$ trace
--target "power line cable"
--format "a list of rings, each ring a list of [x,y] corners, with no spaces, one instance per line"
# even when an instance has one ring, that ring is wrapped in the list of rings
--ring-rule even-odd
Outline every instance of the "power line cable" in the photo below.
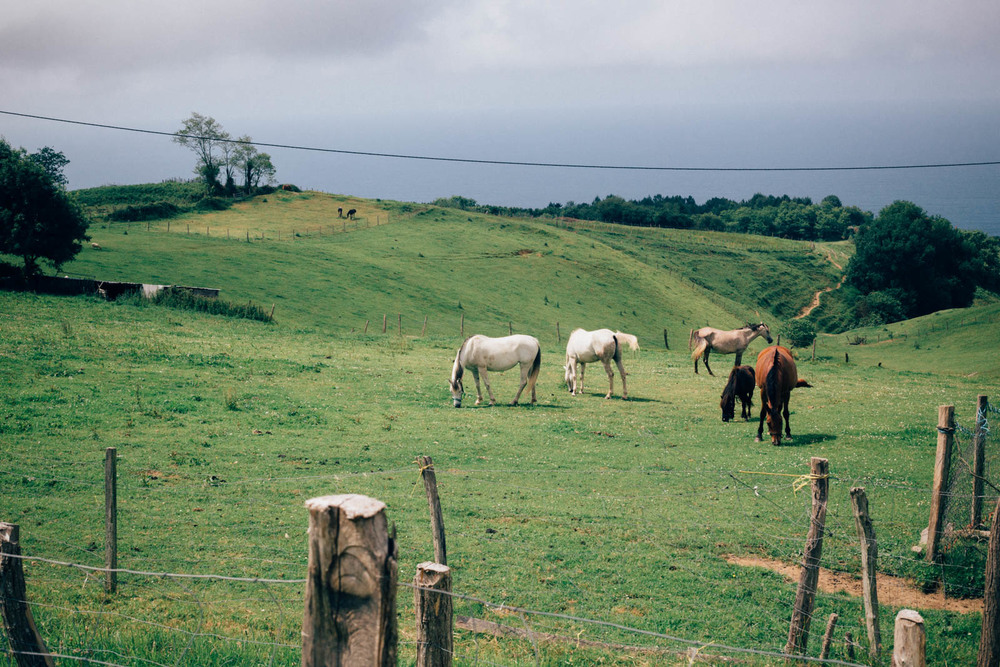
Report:
[[[902,165],[880,165],[809,167],[707,167],[619,165],[543,162],[462,158],[365,151],[228,139],[89,122],[0,110],[0,114],[37,120],[168,137],[181,137],[263,147],[346,155],[469,164],[605,170],[694,172],[809,172],[901,170],[993,166],[1000,165],[1000,160],[994,161],[912,164]]]

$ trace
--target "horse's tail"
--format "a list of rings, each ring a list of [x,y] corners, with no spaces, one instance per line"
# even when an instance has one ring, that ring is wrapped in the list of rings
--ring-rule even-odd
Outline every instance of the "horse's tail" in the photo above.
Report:
[[[464,366],[461,362],[461,355],[466,343],[468,340],[467,338],[460,347],[456,354],[453,366],[451,382],[454,384],[462,379],[464,372]]]
[[[540,370],[541,362],[541,351],[540,346],[537,351],[531,368],[529,373],[529,377],[532,381],[537,380],[538,375]]]
[[[612,337],[615,345],[614,352],[612,356],[613,360],[617,362],[621,362],[621,347],[617,335],[613,334]]]
[[[812,388],[812,385],[807,382],[806,380],[802,379],[798,379],[797,382],[796,387],[808,388]]]
[[[692,360],[697,360],[705,351],[708,347],[708,342],[706,338],[697,337],[697,342],[691,355]]]
[[[781,394],[780,390],[781,366],[781,358],[779,352],[779,348],[775,347],[771,368],[768,372],[766,379],[766,385],[769,407],[770,412],[774,415],[780,413],[780,408]]]
[[[691,328],[689,335],[689,352],[692,348],[692,346],[694,342],[695,336],[695,330]]]

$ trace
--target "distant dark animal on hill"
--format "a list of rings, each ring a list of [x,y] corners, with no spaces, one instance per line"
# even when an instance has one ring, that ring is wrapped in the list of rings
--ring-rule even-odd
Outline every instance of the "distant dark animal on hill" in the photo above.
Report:
[[[692,331],[689,338],[689,348],[693,348],[692,356],[695,373],[698,373],[698,357],[703,357],[704,364],[710,375],[714,375],[709,366],[709,353],[714,350],[718,353],[727,354],[736,354],[734,366],[740,365],[742,360],[742,354],[752,340],[759,336],[764,336],[769,345],[772,341],[767,325],[762,322],[757,324],[748,324],[739,329],[726,331],[720,330],[710,327],[704,327]]]
[[[356,215],[356,209],[350,209],[347,213],[347,217],[350,219],[354,219],[355,213]]]
[[[747,365],[735,366],[731,371],[721,397],[720,405],[722,412],[722,421],[727,422],[735,419],[735,402],[738,397],[741,404],[741,417],[748,422],[751,417],[752,401],[755,384],[755,368]]]
[[[338,218],[343,218],[343,208],[338,208]]]
[[[792,389],[798,387],[812,387],[804,380],[798,379],[796,366],[793,357],[787,348],[775,345],[764,349],[758,355],[755,372],[756,385],[760,388],[761,410],[756,441],[761,442],[763,425],[766,418],[773,445],[780,445],[782,434],[782,416],[784,419],[785,435],[788,440],[792,438],[789,421],[789,400]]]

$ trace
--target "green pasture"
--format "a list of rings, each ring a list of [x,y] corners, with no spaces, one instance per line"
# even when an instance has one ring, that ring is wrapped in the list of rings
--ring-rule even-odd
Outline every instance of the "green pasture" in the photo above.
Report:
[[[103,250],[87,249],[67,271],[109,279],[221,287],[224,299],[276,305],[275,323],[266,324],[127,302],[0,292],[0,519],[20,524],[25,555],[98,567],[103,564],[103,463],[105,447],[119,451],[119,567],[140,571],[293,580],[306,576],[306,498],[335,493],[363,493],[384,501],[399,533],[401,583],[411,581],[418,563],[433,558],[427,505],[414,459],[429,454],[435,461],[456,592],[456,613],[524,629],[610,645],[521,641],[456,630],[457,664],[687,664],[685,641],[712,643],[698,655],[736,657],[757,665],[784,662],[765,653],[783,650],[796,586],[768,569],[729,564],[727,554],[799,562],[809,519],[810,492],[793,488],[812,456],[828,457],[833,478],[823,565],[840,572],[858,572],[859,560],[848,490],[866,486],[879,542],[879,572],[907,577],[928,588],[942,577],[970,569],[962,563],[927,566],[911,551],[927,521],[939,404],[955,404],[958,422],[971,427],[977,394],[997,395],[1000,304],[990,302],[876,330],[819,337],[816,350],[797,350],[799,374],[815,386],[792,393],[792,443],[779,448],[754,441],[756,423],[721,423],[718,402],[731,357],[712,357],[717,376],[693,375],[686,331],[707,321],[735,324],[759,311],[765,320],[798,311],[814,291],[840,279],[821,246],[735,235],[639,230],[640,250],[612,229],[567,229],[564,223],[497,219],[425,207],[368,201],[365,216],[389,214],[389,223],[285,237],[289,219],[261,215],[257,229],[283,229],[282,240],[251,241],[178,231],[179,221],[92,229]],[[35,619],[53,652],[119,664],[298,665],[303,586],[297,583],[251,583],[121,574],[118,595],[104,594],[101,575],[44,561],[24,563]],[[466,334],[537,333],[544,349],[537,405],[452,408],[446,385],[464,313]],[[631,400],[603,400],[607,380],[600,366],[588,367],[586,395],[572,398],[562,383],[563,352],[554,327],[558,320],[563,340],[573,326],[617,328],[639,334],[642,352],[625,354]],[[980,614],[927,609],[928,655],[933,664],[970,664],[977,650]],[[845,659],[844,632],[866,644],[861,601],[844,592],[819,595],[808,654],[816,656],[826,616],[841,615],[832,658]],[[767,311],[744,291],[767,269],[787,285]],[[414,661],[412,594],[400,587],[401,663]],[[295,206],[324,199],[334,210],[344,198],[308,192],[304,198],[279,193],[251,206]],[[516,389],[516,373],[492,374],[497,400],[508,402]],[[882,604],[882,638],[890,650],[895,606]],[[732,255],[760,262],[750,275],[729,273]],[[565,617],[497,610],[499,604]],[[755,340],[746,361],[764,345]],[[870,664],[863,647],[855,660]]]

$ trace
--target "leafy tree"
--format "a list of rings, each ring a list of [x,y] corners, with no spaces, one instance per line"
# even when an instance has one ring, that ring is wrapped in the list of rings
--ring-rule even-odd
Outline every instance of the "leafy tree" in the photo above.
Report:
[[[69,161],[62,152],[56,150],[47,146],[35,153],[28,155],[29,159],[43,168],[53,181],[56,184],[64,188],[68,185],[68,181],[63,172]]]
[[[252,143],[251,137],[245,135],[238,138],[233,145],[232,159],[235,166],[243,178],[244,191],[249,194],[262,183],[269,184],[273,183],[276,171],[271,161],[270,155],[259,151]]]
[[[781,331],[785,341],[792,347],[801,348],[805,348],[812,344],[816,337],[816,330],[814,325],[806,319],[794,319],[789,321],[783,326]]]
[[[941,217],[928,215],[918,206],[909,202],[897,201],[883,209],[871,223],[862,227],[855,239],[856,253],[848,266],[847,281],[865,295],[885,291],[901,304],[908,318],[948,308],[969,306],[972,302],[977,284],[996,278],[996,258],[984,257],[994,245],[983,243],[979,246]]]
[[[46,260],[56,269],[77,255],[82,247],[81,242],[90,238],[86,234],[88,222],[82,210],[45,166],[21,149],[16,149],[0,138],[0,253],[21,258],[25,277],[40,273],[39,261]],[[48,155],[62,155],[52,150]]]
[[[215,194],[219,188],[218,177],[223,167],[227,165],[223,148],[230,141],[230,136],[214,118],[194,112],[183,124],[172,141],[195,152],[198,160],[194,171],[203,179],[208,195]]]

